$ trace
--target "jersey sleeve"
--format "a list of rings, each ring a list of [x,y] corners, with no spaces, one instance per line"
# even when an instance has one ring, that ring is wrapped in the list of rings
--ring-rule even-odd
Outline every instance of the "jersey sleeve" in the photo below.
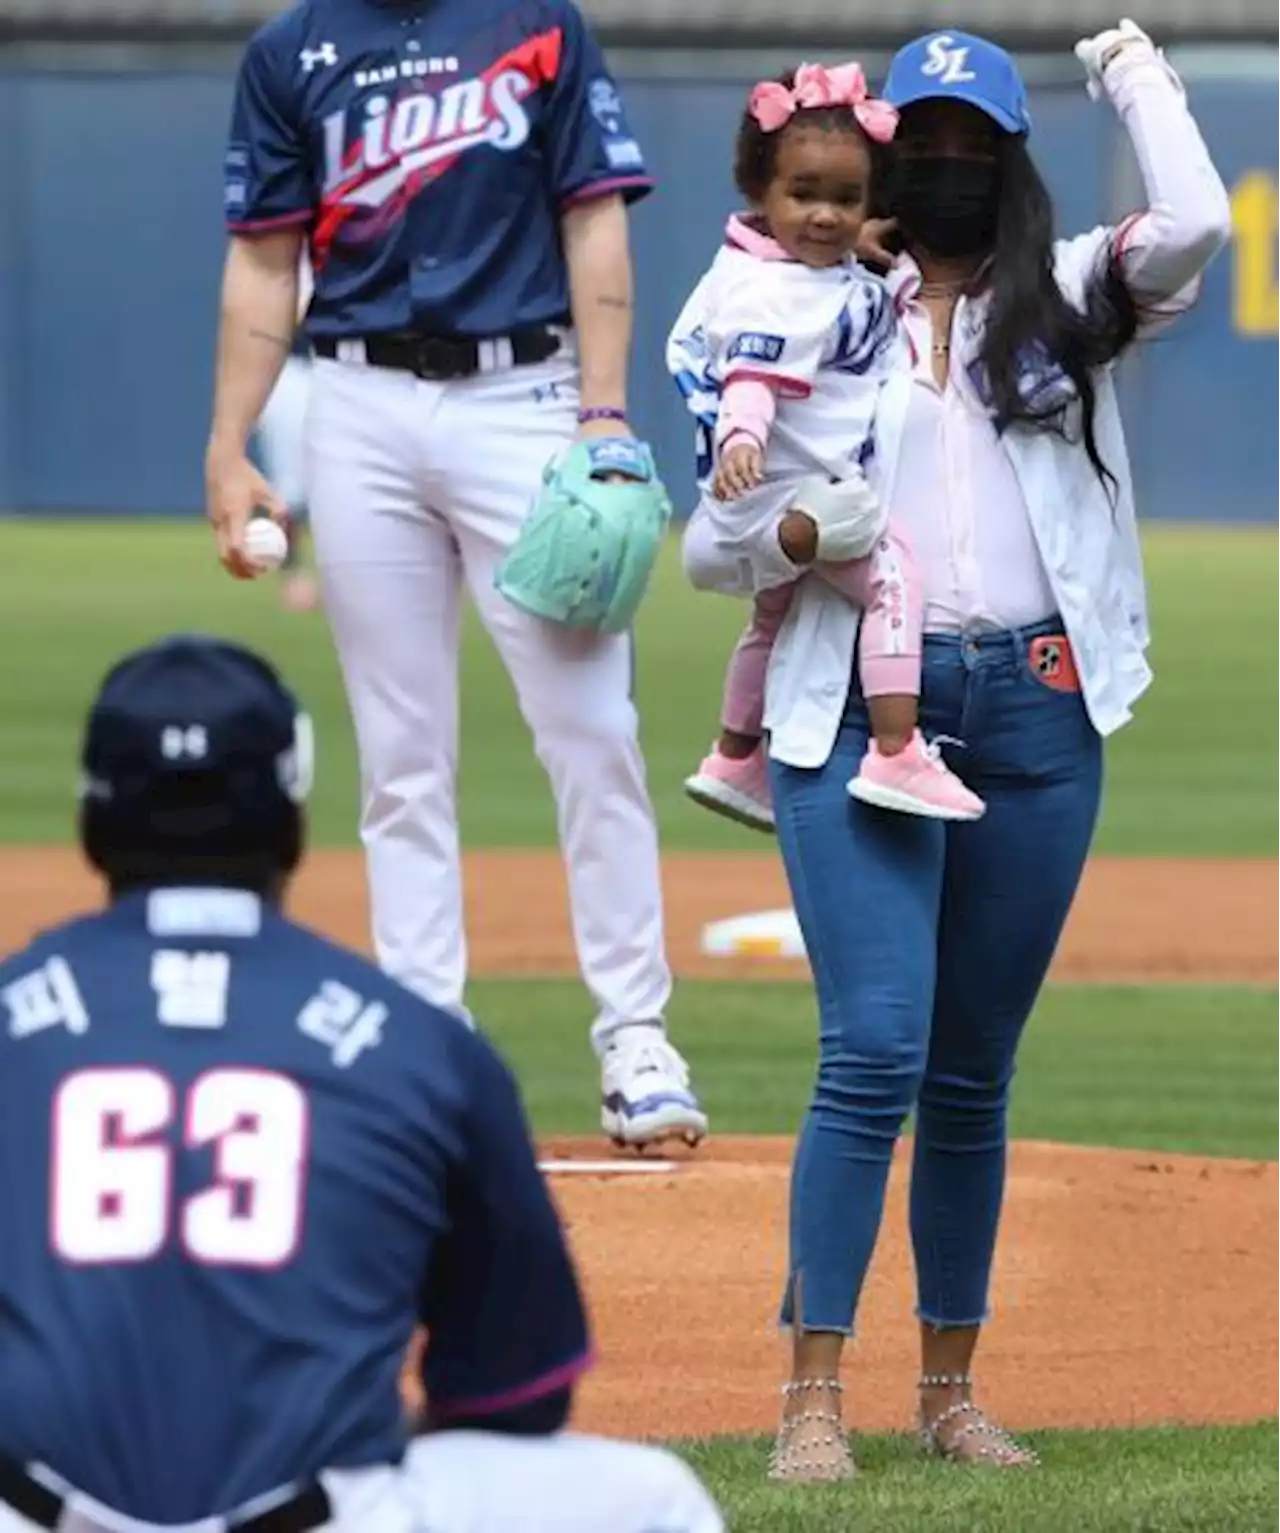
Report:
[[[449,1226],[427,1277],[420,1316],[428,1332],[424,1377],[431,1421],[441,1423],[456,1417],[479,1418],[496,1415],[563,1389],[590,1365],[590,1344],[581,1292],[556,1211],[539,1168],[519,1092],[509,1071],[488,1046],[476,1038],[463,1155],[448,1193]]]
[[[315,199],[306,135],[297,114],[297,103],[290,75],[294,54],[282,46],[278,27],[268,26],[253,37],[242,59],[236,81],[230,129],[224,163],[224,217],[231,233],[253,233],[311,223]]]
[[[618,88],[609,72],[600,49],[576,4],[566,3],[555,7],[561,47],[543,124],[553,194],[561,206],[618,192],[630,203],[645,195],[653,186],[642,151],[629,124]]]

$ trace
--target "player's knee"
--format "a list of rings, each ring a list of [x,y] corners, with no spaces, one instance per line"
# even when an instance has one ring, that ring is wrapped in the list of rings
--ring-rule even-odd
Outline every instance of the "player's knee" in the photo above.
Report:
[[[456,745],[451,729],[433,729],[429,720],[417,711],[394,717],[387,709],[356,714],[361,737],[361,768],[367,793],[403,802],[436,795],[441,786],[452,782],[456,769]]]
[[[638,752],[638,714],[633,701],[625,695],[607,699],[585,699],[568,689],[528,718],[539,759],[551,770],[590,763],[595,771],[609,772],[613,765],[624,766],[628,773]]]

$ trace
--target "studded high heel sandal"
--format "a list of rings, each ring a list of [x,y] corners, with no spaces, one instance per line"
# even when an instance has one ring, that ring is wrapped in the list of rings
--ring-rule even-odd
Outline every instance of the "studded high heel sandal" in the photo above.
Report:
[[[768,1475],[771,1480],[799,1482],[828,1482],[849,1479],[856,1471],[839,1407],[844,1386],[836,1379],[811,1379],[783,1385],[784,1412],[769,1462]],[[787,1407],[798,1397],[817,1390],[829,1392],[836,1397],[836,1409],[806,1409],[790,1412]]]
[[[970,1397],[972,1378],[967,1374],[922,1375],[918,1386],[920,1390],[956,1388],[965,1391],[965,1397],[930,1418],[926,1416],[922,1404],[919,1419],[919,1438],[925,1452],[951,1462],[980,1464],[1000,1468],[1025,1468],[1038,1466],[1040,1461],[1036,1452],[1020,1444],[1006,1431],[991,1421]]]

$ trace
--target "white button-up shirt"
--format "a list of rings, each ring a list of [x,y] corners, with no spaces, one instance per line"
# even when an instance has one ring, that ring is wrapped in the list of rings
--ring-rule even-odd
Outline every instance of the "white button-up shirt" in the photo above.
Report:
[[[930,316],[918,302],[907,300],[902,319],[911,342],[912,386],[904,420],[901,453],[892,506],[893,525],[911,542],[925,593],[925,630],[955,632],[979,623],[1004,628],[1032,625],[1056,612],[1055,597],[1036,543],[1018,478],[961,361],[962,346],[952,352],[945,389],[937,384],[931,363],[932,337]],[[957,312],[954,334],[961,335],[964,315]]]
[[[1094,427],[1099,453],[1116,480],[1114,502],[1079,443],[1048,432],[1014,428],[997,438],[989,420],[977,419],[966,372],[980,345],[985,302],[981,297],[959,301],[954,318],[949,388],[927,399],[918,363],[887,380],[879,400],[869,478],[915,545],[926,587],[927,627],[956,629],[978,620],[1019,627],[1058,613],[1071,642],[1090,719],[1104,737],[1123,725],[1151,679],[1145,586],[1130,473],[1111,366],[1097,372]],[[1078,304],[1111,247],[1121,252],[1130,286],[1146,307],[1145,332],[1161,327],[1195,301],[1202,271],[1230,237],[1230,203],[1175,77],[1147,47],[1122,51],[1105,72],[1104,85],[1132,140],[1149,206],[1117,227],[1100,227],[1054,246],[1055,275],[1065,295]],[[860,613],[823,581],[803,580],[773,650],[767,679],[765,721],[773,757],[797,766],[821,766],[834,745],[850,684]],[[741,595],[795,581],[804,573],[783,555],[774,529],[742,541],[707,534],[705,521],[691,523],[685,541],[685,570],[697,587]],[[908,303],[906,324],[927,369],[929,333],[908,306],[919,274],[905,258],[891,277]]]

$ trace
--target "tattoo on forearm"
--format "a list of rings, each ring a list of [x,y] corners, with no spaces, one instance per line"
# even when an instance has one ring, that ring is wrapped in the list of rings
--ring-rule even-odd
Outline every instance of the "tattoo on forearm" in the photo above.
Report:
[[[291,350],[293,343],[293,337],[283,337],[255,328],[251,328],[248,333],[251,338],[266,341],[286,351]]]
[[[625,312],[631,308],[631,302],[629,298],[608,294],[598,295],[596,302],[598,306]]]

